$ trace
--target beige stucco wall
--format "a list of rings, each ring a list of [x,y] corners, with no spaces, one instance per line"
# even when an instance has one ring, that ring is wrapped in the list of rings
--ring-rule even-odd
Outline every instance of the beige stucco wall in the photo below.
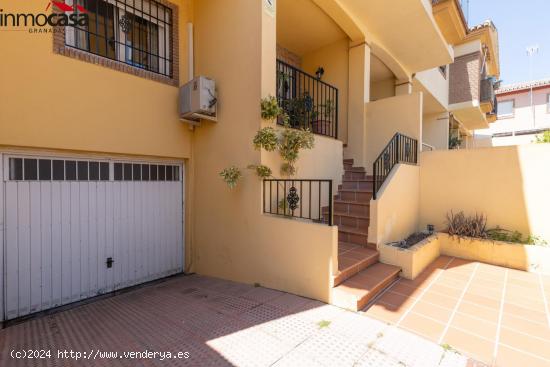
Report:
[[[255,283],[325,301],[329,300],[330,275],[337,266],[337,228],[324,225],[264,215],[262,211],[262,184],[252,173],[248,172],[235,189],[231,191],[217,174],[224,168],[233,165],[243,168],[250,164],[268,163],[271,159],[268,154],[253,149],[252,139],[258,129],[266,124],[260,120],[260,98],[275,94],[275,76],[276,44],[275,19],[263,10],[263,2],[210,0],[202,0],[195,3],[196,57],[197,72],[216,79],[219,99],[218,123],[206,124],[195,130],[196,143],[193,155],[196,161],[195,213],[192,219],[194,224],[193,243],[194,270],[198,273],[249,283]],[[234,19],[239,19],[239,27],[235,27]],[[226,42],[237,38],[240,42]],[[310,175],[316,176],[312,169]]]
[[[397,132],[418,140],[420,149],[422,138],[422,93],[414,93],[406,95],[402,95],[367,103],[365,106],[366,116],[366,160],[365,158],[367,172],[371,173],[373,163],[396,132]]]
[[[370,101],[376,101],[381,99],[388,98],[395,96],[395,78],[386,79],[370,83]]]
[[[425,228],[426,224],[434,224],[437,230],[445,229],[446,213],[452,211],[463,211],[467,214],[483,213],[487,215],[489,228],[499,226],[506,229],[519,231],[525,235],[531,234],[541,236],[550,242],[550,227],[547,222],[550,217],[550,174],[547,167],[550,160],[550,144],[534,144],[530,145],[442,151],[424,152],[420,154],[420,228]]]
[[[302,56],[302,69],[306,72],[314,76],[318,67],[323,67],[324,73],[322,80],[327,83],[338,88],[338,138],[347,143],[347,124],[348,114],[347,110],[348,104],[349,56],[349,40],[346,38],[305,54]]]
[[[432,235],[408,249],[403,249],[385,244],[379,244],[378,249],[380,253],[380,261],[383,263],[397,266],[401,268],[400,276],[407,279],[414,279],[431,263],[440,256],[440,245],[438,239],[438,235]]]
[[[4,50],[0,66],[0,145],[113,153],[184,158],[190,157],[192,135],[185,124],[180,122],[177,108],[178,88],[161,83],[53,53],[52,34],[32,34],[27,31],[0,31],[0,42]],[[45,3],[39,2],[3,2],[2,8],[14,13],[44,12]],[[180,26],[180,76],[182,81],[187,79],[186,28]],[[180,24],[184,24],[189,20],[188,1],[176,1],[179,6]]]
[[[447,74],[445,77],[442,72],[437,68],[430,69],[417,73],[415,77],[437,101],[444,109],[448,109],[449,97],[449,79],[448,72],[449,67],[447,67]]]
[[[436,149],[448,149],[449,131],[449,117],[448,113],[441,114],[435,113],[437,114],[428,114],[423,116],[422,127],[422,142],[428,144],[432,146]]]
[[[398,164],[392,170],[379,191],[376,200],[371,200],[370,213],[369,236],[368,243],[384,244],[395,241],[403,240],[411,234],[416,232],[418,227],[418,217],[420,205],[419,196],[420,186],[420,169],[418,166],[406,164]]]

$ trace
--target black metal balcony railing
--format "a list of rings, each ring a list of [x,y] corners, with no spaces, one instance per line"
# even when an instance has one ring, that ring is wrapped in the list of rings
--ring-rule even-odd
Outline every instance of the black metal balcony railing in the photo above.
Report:
[[[319,223],[325,223],[332,227],[333,223],[333,205],[332,180],[320,179],[265,179],[263,182],[263,211],[264,213],[309,220]],[[328,208],[328,216],[325,209]]]
[[[416,164],[417,162],[418,150],[418,142],[416,139],[397,133],[396,133],[389,142],[375,161],[373,165],[374,184],[373,193],[373,198],[377,199],[377,193],[381,187],[394,166],[399,163]]]
[[[276,80],[277,84],[277,101],[289,118],[289,123],[292,128],[299,128],[310,129],[313,133],[338,138],[338,89],[335,87],[282,61],[277,60],[277,76]],[[283,124],[282,119],[278,119],[278,124]]]

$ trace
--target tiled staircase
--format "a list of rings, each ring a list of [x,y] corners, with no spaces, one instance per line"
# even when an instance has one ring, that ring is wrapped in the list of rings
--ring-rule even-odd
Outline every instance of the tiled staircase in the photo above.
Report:
[[[333,277],[332,304],[356,311],[363,308],[378,294],[397,279],[400,268],[378,262],[379,255],[375,245],[368,243],[368,232],[370,209],[370,202],[373,192],[373,181],[372,176],[367,176],[364,167],[353,167],[353,160],[345,159],[344,164],[344,173],[342,185],[338,186],[338,193],[334,199],[334,224],[338,226],[339,243],[338,248],[338,273]]]

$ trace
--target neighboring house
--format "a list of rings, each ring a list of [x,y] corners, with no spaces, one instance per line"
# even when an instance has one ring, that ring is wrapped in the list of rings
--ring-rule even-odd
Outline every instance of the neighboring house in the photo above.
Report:
[[[423,140],[425,149],[443,149],[467,146],[472,139],[474,130],[488,127],[496,118],[495,82],[499,79],[500,73],[497,29],[491,21],[472,27],[468,26],[459,2],[455,0],[432,0],[434,16],[454,55],[454,62],[450,65],[417,74],[415,79],[422,85],[425,80],[435,80],[439,70],[447,81],[439,83],[439,90],[428,90],[424,101]],[[425,87],[419,89],[426,91]],[[432,86],[438,85],[431,82]]]
[[[12,319],[184,271],[267,286],[355,309],[360,308],[397,277],[400,269],[378,262],[377,245],[401,239],[433,222],[438,230],[448,207],[439,199],[425,207],[432,194],[452,192],[457,199],[468,186],[437,185],[437,177],[453,178],[444,169],[459,173],[460,163],[449,168],[437,163],[421,173],[423,157],[447,157],[449,123],[467,135],[473,129],[487,127],[494,114],[491,78],[499,76],[496,28],[490,23],[468,29],[456,0],[433,1],[410,0],[389,7],[387,1],[325,0],[108,0],[66,1],[72,10],[51,6],[47,12],[88,12],[89,25],[57,26],[45,34],[40,27],[13,26],[6,18],[2,24],[21,32],[0,32],[4,52],[0,64],[0,224],[0,272],[4,289],[0,296],[3,319]],[[267,165],[278,178],[281,161],[277,153],[254,149],[251,139],[262,126],[260,100],[275,95],[286,112],[294,116],[290,124],[310,128],[315,134],[315,148],[301,154],[293,180],[259,180],[250,172],[231,191],[219,177],[220,170],[230,166]],[[215,80],[217,91],[217,123],[206,119],[192,125],[179,119],[178,88],[199,74]],[[43,1],[3,3],[4,13],[43,14]],[[421,179],[436,186],[428,192],[423,191]],[[423,143],[436,147],[437,151],[423,152]],[[321,79],[314,75],[323,68]]]
[[[503,86],[496,91],[498,103],[498,120],[488,129],[476,131],[475,146],[502,146],[527,144],[535,142],[538,134],[550,129],[550,80],[546,79],[528,82],[524,82]]]

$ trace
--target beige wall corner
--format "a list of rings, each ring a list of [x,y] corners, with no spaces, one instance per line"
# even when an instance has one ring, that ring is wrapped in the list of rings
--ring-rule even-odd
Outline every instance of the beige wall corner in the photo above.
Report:
[[[418,230],[418,221],[420,204],[419,197],[419,189],[420,169],[418,166],[405,164],[398,164],[392,170],[377,194],[377,200],[371,200],[369,234],[368,243],[385,244],[389,242],[402,240]]]
[[[422,100],[423,96],[421,92],[416,92],[411,94],[392,97],[368,103],[365,105],[366,115],[366,135],[364,135],[366,144],[366,157],[364,161],[367,172],[371,173],[373,163],[393,136],[397,132],[418,140],[420,149],[422,138]]]
[[[422,129],[422,143],[425,143],[438,150],[447,150],[449,142],[449,114],[445,113],[441,114],[437,113],[438,114],[429,114],[423,116]],[[423,146],[422,150],[426,150]]]
[[[364,105],[370,100],[370,48],[366,43],[362,43],[350,48],[349,53],[349,80],[348,103],[348,144],[344,154],[345,158],[353,158],[356,166],[366,166],[366,144],[365,140],[366,128],[365,114]]]
[[[510,230],[517,230],[525,236],[530,234],[540,236],[550,242],[550,229],[548,225],[550,196],[550,175],[546,166],[550,160],[550,144],[533,144],[529,145],[458,150],[423,152],[420,156],[420,196],[421,200],[420,215],[420,224],[421,228],[433,223],[438,231],[446,228],[446,214],[452,211],[456,212],[463,211],[467,214],[483,213],[487,215],[489,228],[499,227]]]

